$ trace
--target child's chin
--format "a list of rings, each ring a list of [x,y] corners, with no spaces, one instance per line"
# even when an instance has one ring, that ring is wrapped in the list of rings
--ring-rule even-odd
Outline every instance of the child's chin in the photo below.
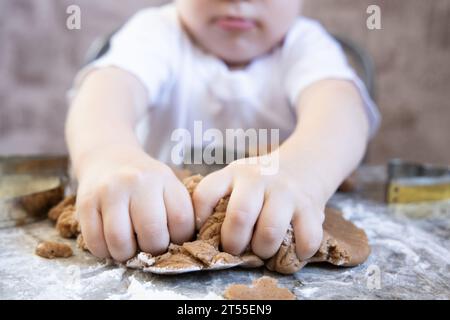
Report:
[[[216,55],[218,56],[224,61],[225,61],[227,65],[234,66],[245,66],[249,64],[250,62],[262,54],[256,52],[252,52],[248,50],[240,49],[233,49],[231,50],[226,50],[226,52],[222,52]]]
[[[251,59],[247,60],[236,60],[222,59],[229,67],[234,68],[243,68],[247,66],[251,61]]]

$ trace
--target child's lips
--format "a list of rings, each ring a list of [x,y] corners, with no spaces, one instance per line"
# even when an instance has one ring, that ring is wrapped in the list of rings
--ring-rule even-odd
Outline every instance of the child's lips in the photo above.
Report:
[[[238,17],[224,16],[226,17],[220,17],[216,19],[215,23],[221,28],[228,31],[247,31],[254,28],[256,26],[256,22],[254,20],[246,18]]]

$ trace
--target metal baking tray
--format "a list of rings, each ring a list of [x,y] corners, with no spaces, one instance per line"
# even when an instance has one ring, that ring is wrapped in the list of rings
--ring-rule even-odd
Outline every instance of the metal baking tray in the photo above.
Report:
[[[67,156],[41,155],[43,156],[8,156],[0,157],[0,228],[12,227],[36,221],[45,218],[49,209],[60,201],[64,196],[65,188],[68,182],[68,160]]]

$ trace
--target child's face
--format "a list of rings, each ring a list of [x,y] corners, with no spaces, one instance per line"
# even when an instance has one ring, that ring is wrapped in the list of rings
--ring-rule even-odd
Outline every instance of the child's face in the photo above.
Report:
[[[268,52],[281,41],[300,12],[302,0],[181,0],[177,0],[178,13],[186,29],[197,43],[206,50],[222,59],[229,64],[234,65],[246,64],[253,59]]]

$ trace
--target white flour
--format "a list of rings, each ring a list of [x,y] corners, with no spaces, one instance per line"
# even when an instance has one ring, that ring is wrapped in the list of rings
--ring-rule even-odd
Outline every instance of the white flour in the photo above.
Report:
[[[141,282],[133,276],[129,276],[130,283],[126,293],[121,295],[112,295],[107,299],[112,300],[121,300],[125,299],[130,300],[189,300],[193,299],[206,300],[222,300],[224,298],[212,292],[208,292],[208,294],[204,296],[193,296],[189,297],[185,295],[176,292],[172,290],[164,289],[163,290],[159,289],[154,285],[150,282]]]
[[[313,296],[313,295],[320,289],[316,287],[312,287],[310,288],[306,288],[298,290],[298,292],[301,296],[305,298],[309,298]]]

